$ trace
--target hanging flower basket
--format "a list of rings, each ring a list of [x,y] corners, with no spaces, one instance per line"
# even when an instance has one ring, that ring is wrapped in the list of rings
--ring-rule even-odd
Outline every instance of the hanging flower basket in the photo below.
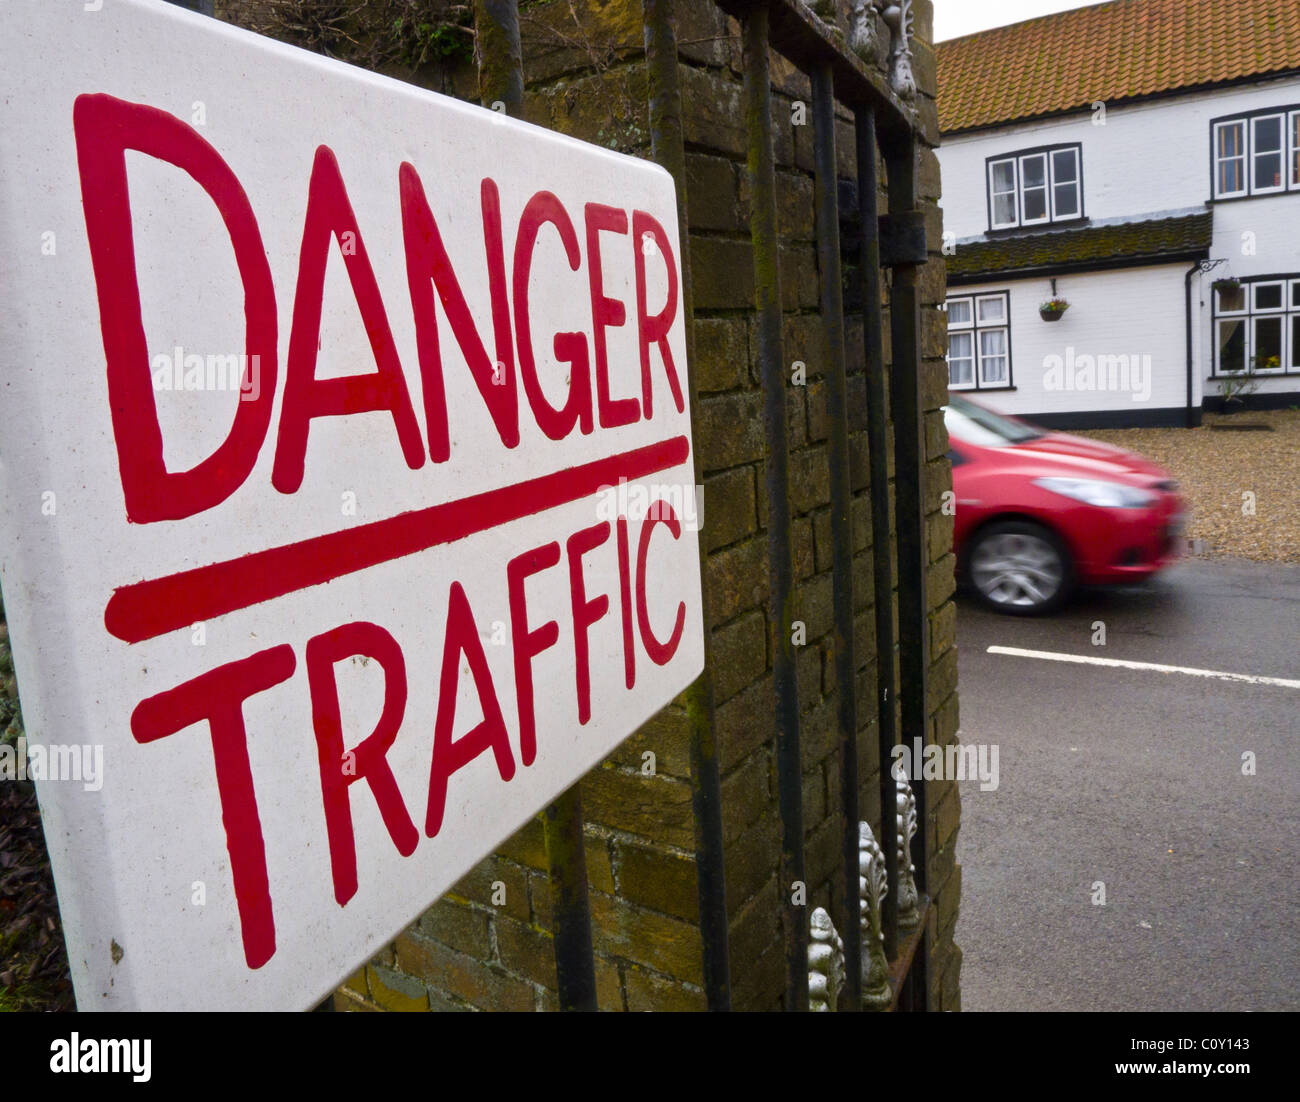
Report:
[[[1239,282],[1236,278],[1226,277],[1213,280],[1211,285],[1213,290],[1220,293],[1228,292],[1236,289],[1240,286]]]
[[[1059,321],[1069,307],[1068,301],[1056,297],[1040,304],[1040,316],[1045,321],[1052,322]]]

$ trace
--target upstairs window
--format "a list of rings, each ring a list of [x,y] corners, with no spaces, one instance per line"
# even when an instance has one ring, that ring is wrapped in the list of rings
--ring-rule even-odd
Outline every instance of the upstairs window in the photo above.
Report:
[[[1239,117],[1216,120],[1211,127],[1213,178],[1213,198],[1230,199],[1300,190],[1300,107],[1266,110]]]
[[[988,183],[990,228],[994,230],[1033,226],[1078,219],[1083,215],[1081,168],[1081,146],[1075,145],[1026,151],[988,160]]]

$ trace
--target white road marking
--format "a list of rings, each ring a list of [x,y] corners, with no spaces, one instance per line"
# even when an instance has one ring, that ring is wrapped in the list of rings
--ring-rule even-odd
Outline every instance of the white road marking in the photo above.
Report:
[[[1300,690],[1300,680],[1295,680],[1185,667],[1096,657],[995,646],[988,646],[987,653],[1085,665],[1152,671],[1168,674],[1177,674],[1251,684],[1277,686]]]

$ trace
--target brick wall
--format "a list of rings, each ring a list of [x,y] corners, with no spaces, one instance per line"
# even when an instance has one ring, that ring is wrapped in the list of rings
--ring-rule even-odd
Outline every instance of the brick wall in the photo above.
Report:
[[[784,995],[771,651],[768,626],[762,404],[757,361],[738,25],[701,0],[683,0],[678,11],[696,317],[693,380],[701,397],[694,437],[705,467],[705,530],[723,806],[733,1005],[746,1010],[778,1009]],[[820,319],[814,226],[811,91],[806,77],[774,55],[774,126],[787,361],[806,363],[807,384],[788,388],[796,616],[807,628],[797,665],[802,725],[808,906],[825,906],[843,929],[835,679],[825,370],[828,356]],[[607,1010],[703,1009],[687,720],[682,706],[667,707],[581,782],[600,1007]],[[541,827],[534,821],[469,875],[337,992],[338,1010],[553,1009],[556,1003],[549,894]],[[559,4],[524,2],[521,17],[529,120],[636,155],[649,155],[641,8],[637,0],[581,0]],[[931,2],[917,0],[915,59],[924,142],[919,183],[934,257],[922,272],[925,378],[931,672],[928,707],[933,742],[954,742],[958,723],[950,519],[939,508],[952,480],[940,407],[946,395],[943,261],[938,252],[941,234]],[[850,310],[847,331],[851,436],[862,814],[879,830],[871,531],[861,324]],[[952,941],[961,883],[954,856],[960,806],[955,784],[929,782],[928,825],[932,919],[931,1006],[958,1009],[960,952]],[[837,138],[841,176],[854,176],[852,125],[843,114]],[[442,89],[468,86],[444,74],[429,82]],[[795,125],[794,103],[809,105],[806,125]],[[643,772],[645,750],[656,756],[653,776]]]

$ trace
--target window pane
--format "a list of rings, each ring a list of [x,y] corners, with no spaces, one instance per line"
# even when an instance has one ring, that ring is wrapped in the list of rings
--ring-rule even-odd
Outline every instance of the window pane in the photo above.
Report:
[[[1271,116],[1254,120],[1253,127],[1254,166],[1253,173],[1253,187],[1258,190],[1283,186],[1283,129],[1281,116]]]
[[[947,304],[948,322],[949,326],[969,325],[971,321],[971,302],[969,298],[949,300]]]
[[[1295,112],[1290,116],[1291,124],[1291,135],[1290,139],[1291,153],[1291,185],[1300,187],[1300,112]]]
[[[992,174],[993,189],[995,193],[1015,192],[1015,184],[1014,161],[1009,161],[993,163]]]
[[[1028,222],[1044,220],[1047,218],[1047,194],[1045,188],[1031,190],[1027,188],[1024,193],[1024,220]]]
[[[1294,281],[1291,285],[1291,309],[1300,309],[1300,281]]]
[[[1016,198],[1014,192],[1006,195],[995,195],[993,202],[993,217],[995,226],[1013,225],[1016,221]]]
[[[1046,160],[1044,155],[1032,156],[1021,160],[1022,183],[1025,188],[1038,187],[1045,185]]]
[[[1058,184],[1054,187],[1053,199],[1054,207],[1054,217],[1058,219],[1077,216],[1079,214],[1078,189],[1077,183],[1068,183],[1064,185]]]
[[[1290,369],[1294,371],[1300,370],[1300,316],[1293,316],[1290,321],[1291,337],[1291,350]]]
[[[1001,295],[982,297],[978,299],[978,321],[980,325],[989,324],[1004,323],[1006,319],[1006,299]]]
[[[1217,195],[1239,193],[1245,190],[1245,122],[1235,122],[1216,127],[1215,155],[1217,164]]]
[[[1264,317],[1253,319],[1254,330],[1253,365],[1255,371],[1260,372],[1280,370],[1283,347],[1283,317]]]
[[[980,332],[980,360],[981,382],[988,385],[1004,384],[1008,381],[1007,368],[1008,361],[1007,352],[1007,331],[1001,329]]]
[[[1055,151],[1052,155],[1054,183],[1059,184],[1077,181],[1078,177],[1078,150],[1072,149],[1068,150]]]
[[[1218,362],[1219,373],[1238,372],[1245,370],[1245,329],[1246,323],[1244,319],[1219,321],[1218,342],[1219,353]]]
[[[1255,284],[1253,288],[1254,300],[1254,309],[1259,310],[1275,310],[1283,308],[1283,284],[1279,283]]]
[[[973,352],[973,333],[954,333],[949,335],[949,365],[950,385],[955,386],[971,385],[974,381],[973,374],[974,359]]]

